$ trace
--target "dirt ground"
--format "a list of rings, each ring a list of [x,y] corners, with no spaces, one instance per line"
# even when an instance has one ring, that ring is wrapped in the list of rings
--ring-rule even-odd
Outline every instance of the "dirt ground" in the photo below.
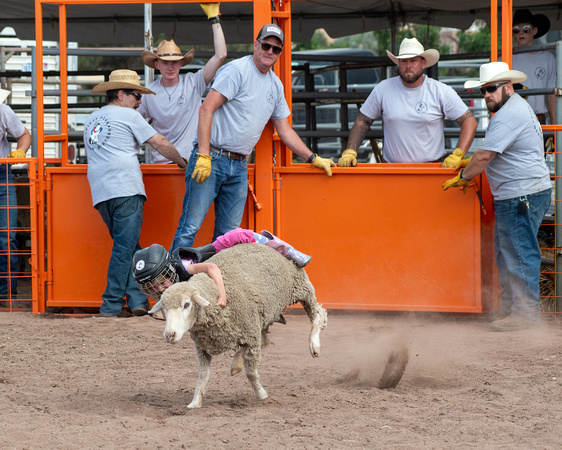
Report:
[[[192,343],[187,335],[178,345],[166,344],[162,336],[165,323],[146,316],[125,319],[36,315],[26,312],[0,313],[0,449],[94,449],[153,449],[157,448],[236,449],[288,448],[292,449],[397,448],[516,448],[559,449],[562,441],[562,321],[546,317],[541,329],[507,333],[492,332],[483,316],[471,315],[353,313],[329,312],[328,328],[322,332],[322,355],[314,360],[308,351],[309,318],[293,310],[286,313],[287,325],[275,324],[270,328],[271,345],[265,349],[260,369],[261,382],[271,397],[258,403],[244,374],[228,376],[231,354],[214,357],[210,382],[201,409],[187,410],[196,383],[197,369]],[[381,390],[377,386],[391,351],[408,351],[409,361],[402,379],[395,389]]]

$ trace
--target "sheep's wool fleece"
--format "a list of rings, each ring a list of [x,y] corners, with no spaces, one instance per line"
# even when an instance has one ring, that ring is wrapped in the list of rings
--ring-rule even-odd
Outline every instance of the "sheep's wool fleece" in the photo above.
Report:
[[[164,306],[174,307],[176,295],[169,295],[177,292],[190,295],[196,289],[202,297],[211,302],[211,306],[200,308],[196,306],[196,321],[190,331],[191,337],[196,344],[213,356],[243,345],[258,349],[265,345],[265,333],[270,325],[278,319],[286,306],[302,301],[304,308],[308,311],[311,303],[316,304],[314,289],[305,271],[268,246],[253,244],[240,244],[220,252],[206,262],[217,264],[223,276],[227,300],[227,306],[222,310],[216,302],[219,294],[216,285],[206,274],[197,274],[188,281],[174,285],[167,290],[162,299]]]

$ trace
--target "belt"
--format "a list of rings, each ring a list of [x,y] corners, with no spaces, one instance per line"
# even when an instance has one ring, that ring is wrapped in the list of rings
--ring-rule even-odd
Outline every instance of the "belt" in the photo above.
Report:
[[[539,122],[547,120],[546,119],[546,114],[544,113],[540,114],[538,114],[536,115]]]
[[[210,152],[218,154],[220,156],[226,156],[228,159],[240,161],[244,159],[245,159],[245,155],[238,153],[228,151],[214,147],[215,146],[210,146]]]

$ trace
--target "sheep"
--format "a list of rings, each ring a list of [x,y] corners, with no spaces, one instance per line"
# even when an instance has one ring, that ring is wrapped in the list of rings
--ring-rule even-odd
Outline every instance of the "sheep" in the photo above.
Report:
[[[194,275],[187,281],[174,284],[163,293],[161,299],[152,309],[151,313],[164,309],[166,319],[164,335],[167,342],[176,343],[181,340],[185,332],[189,331],[194,343],[198,365],[198,379],[193,399],[187,408],[200,408],[204,392],[210,376],[211,357],[234,349],[235,353],[231,363],[230,374],[235,375],[245,368],[245,373],[254,391],[257,401],[263,400],[269,396],[261,385],[257,368],[261,358],[261,348],[268,344],[267,333],[270,325],[279,320],[285,307],[300,302],[312,323],[309,339],[309,348],[313,358],[320,355],[320,331],[327,326],[327,311],[317,303],[314,289],[304,269],[300,268],[277,252],[266,246],[254,243],[237,245],[222,251],[206,261],[217,264],[222,273],[228,302],[224,309],[220,308],[216,300],[219,296],[219,291],[214,282],[204,273]]]

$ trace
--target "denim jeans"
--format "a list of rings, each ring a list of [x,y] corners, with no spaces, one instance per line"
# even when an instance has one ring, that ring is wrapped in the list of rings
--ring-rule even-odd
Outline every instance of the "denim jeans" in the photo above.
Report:
[[[240,225],[247,196],[248,184],[247,162],[245,158],[239,161],[230,159],[217,153],[211,152],[212,162],[212,168],[210,176],[204,183],[200,184],[191,178],[197,158],[197,152],[193,151],[186,172],[186,190],[179,224],[171,246],[171,250],[180,247],[192,247],[196,234],[199,230],[211,205],[214,200],[215,220],[213,240],[229,231],[233,230]]]
[[[500,295],[503,308],[511,308],[512,315],[525,320],[540,320],[540,288],[539,283],[540,277],[541,255],[537,237],[539,227],[551,201],[551,189],[538,193],[516,198],[495,202],[495,219],[494,240],[496,261],[500,283],[503,289]],[[529,209],[518,212],[520,199],[529,201]]]
[[[102,296],[103,302],[100,308],[100,313],[107,315],[118,315],[125,305],[125,300],[130,309],[144,308],[149,306],[147,296],[141,292],[134,280],[132,269],[132,261],[134,253],[141,248],[139,241],[143,217],[145,197],[141,195],[115,198],[97,204],[96,207],[106,225],[113,240],[112,254],[109,263],[107,275],[107,283],[105,291]]]
[[[0,167],[0,299],[15,299],[17,295],[18,249],[18,245],[16,237],[17,219],[17,199],[11,168],[9,164],[1,164]]]

